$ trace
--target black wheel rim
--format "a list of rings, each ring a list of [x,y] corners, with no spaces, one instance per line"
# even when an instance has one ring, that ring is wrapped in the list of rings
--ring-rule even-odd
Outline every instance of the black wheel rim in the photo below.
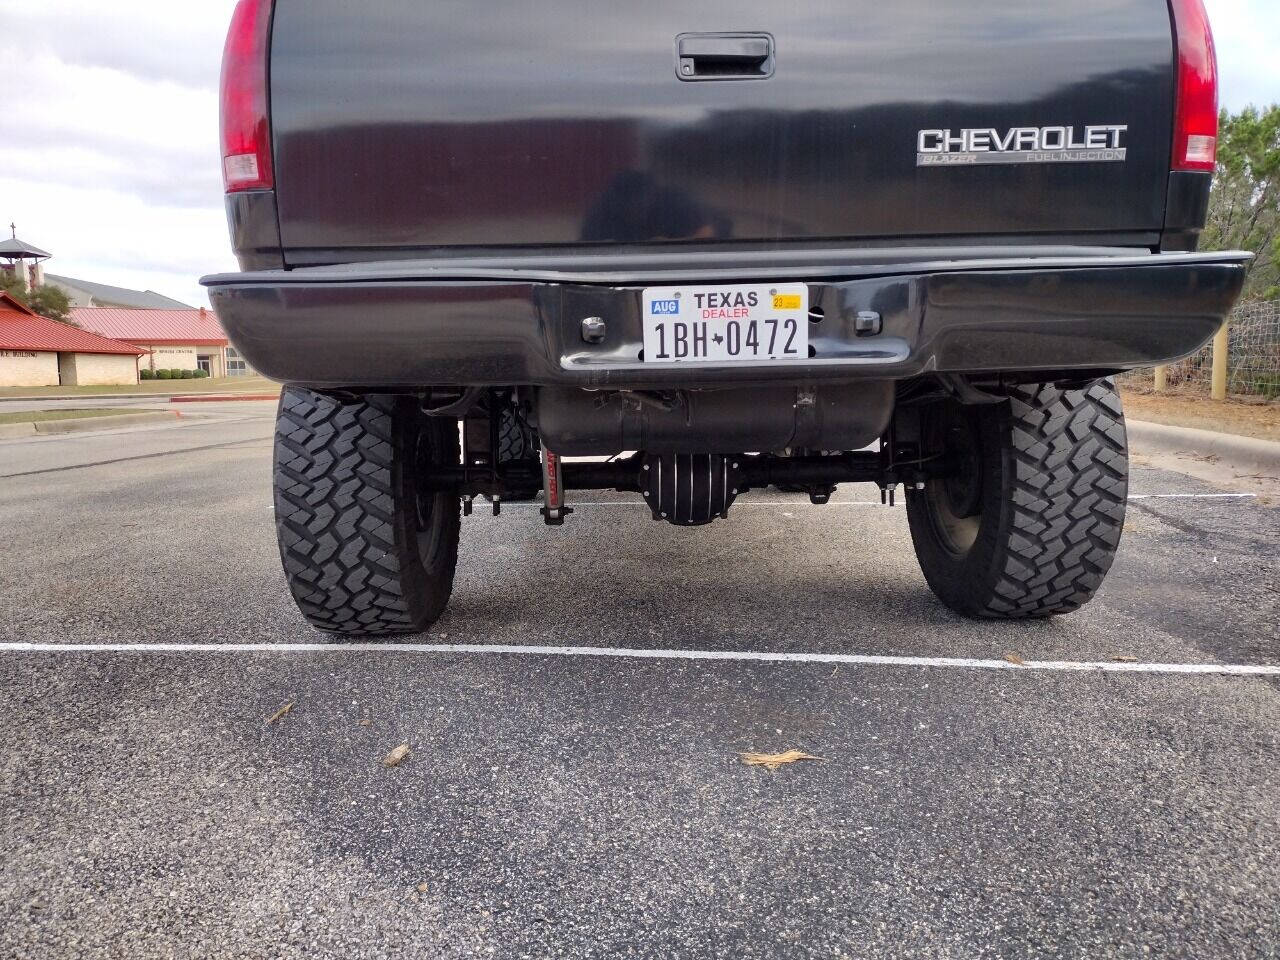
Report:
[[[948,405],[931,430],[933,449],[941,449],[948,471],[947,476],[929,480],[924,491],[931,523],[937,540],[946,551],[956,558],[964,558],[972,549],[978,538],[982,524],[982,472],[981,439],[975,418],[961,407]]]
[[[440,556],[446,545],[441,532],[442,523],[438,522],[446,506],[444,494],[424,489],[418,478],[423,477],[436,462],[438,454],[431,431],[420,426],[415,431],[415,476],[412,483],[415,498],[416,534],[419,559],[425,568],[432,570],[439,564]]]

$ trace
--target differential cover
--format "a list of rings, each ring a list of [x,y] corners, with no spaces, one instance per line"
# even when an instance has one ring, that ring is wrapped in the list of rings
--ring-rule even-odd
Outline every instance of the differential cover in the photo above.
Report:
[[[725,516],[741,486],[741,455],[695,454],[646,454],[642,462],[639,485],[654,517],[681,526],[697,526],[709,523],[718,516]]]

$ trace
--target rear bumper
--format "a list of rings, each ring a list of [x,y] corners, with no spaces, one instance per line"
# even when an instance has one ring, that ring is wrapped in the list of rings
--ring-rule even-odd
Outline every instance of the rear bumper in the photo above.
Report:
[[[330,388],[536,384],[586,387],[649,388],[774,382],[902,379],[929,372],[974,373],[1061,371],[1116,371],[1175,360],[1200,348],[1218,328],[1239,296],[1249,253],[1141,254],[1116,250],[1052,251],[1035,256],[1008,256],[1008,249],[940,249],[895,252],[818,250],[801,253],[692,254],[679,258],[640,255],[582,258],[568,264],[546,257],[517,260],[437,259],[217,275],[202,280],[234,345],[255,369],[276,380]],[[643,287],[774,280],[809,282],[811,303],[824,311],[809,333],[814,356],[806,361],[725,364],[643,363],[640,301]],[[589,315],[605,318],[608,333],[599,345],[583,342],[580,321]],[[882,315],[882,332],[871,337],[854,333],[855,315],[868,309]]]

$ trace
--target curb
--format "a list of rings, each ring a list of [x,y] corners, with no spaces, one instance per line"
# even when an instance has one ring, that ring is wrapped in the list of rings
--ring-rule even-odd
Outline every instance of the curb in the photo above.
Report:
[[[103,394],[54,395],[6,396],[0,398],[0,404],[8,402],[80,401],[104,399],[108,400],[119,399],[154,399],[158,400],[167,398],[170,394],[117,394],[105,393]]]
[[[168,398],[170,403],[213,402],[234,402],[276,400],[280,397],[278,392],[269,394],[239,394],[207,395],[173,395]]]
[[[177,397],[185,397],[189,395],[177,393],[102,393],[97,394],[10,396],[0,397],[0,404],[8,402],[39,402],[52,401],[56,402],[98,400],[133,399],[164,401]],[[230,398],[261,398],[276,399],[280,394],[212,394],[208,396],[224,396]]]
[[[157,422],[171,422],[180,418],[178,411],[159,411],[99,417],[44,421],[18,425],[32,428],[32,435],[59,435],[112,429],[122,425],[129,426]]]
[[[1240,469],[1255,472],[1280,474],[1280,442],[1266,440],[1194,428],[1179,427],[1138,420],[1128,420],[1127,427],[1131,447],[1140,447],[1141,451],[1194,456],[1198,457],[1213,456]]]
[[[25,423],[0,424],[0,439],[14,439],[34,436],[36,432],[34,423],[28,422]]]

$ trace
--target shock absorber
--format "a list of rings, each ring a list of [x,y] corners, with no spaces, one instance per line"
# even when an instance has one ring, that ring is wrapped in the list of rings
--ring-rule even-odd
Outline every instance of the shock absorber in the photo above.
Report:
[[[565,508],[562,464],[560,456],[550,450],[543,443],[541,450],[543,485],[545,503],[540,511],[547,525],[557,526],[563,525],[565,516],[573,512],[571,508]]]

